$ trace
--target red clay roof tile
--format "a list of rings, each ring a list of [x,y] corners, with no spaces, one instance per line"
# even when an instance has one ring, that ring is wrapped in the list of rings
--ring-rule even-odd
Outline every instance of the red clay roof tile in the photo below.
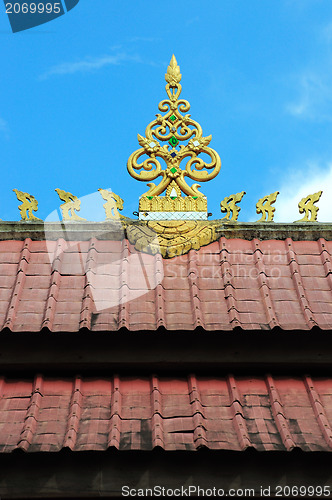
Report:
[[[238,326],[244,329],[269,329],[278,326],[284,329],[309,329],[316,325],[324,329],[332,329],[332,272],[331,243],[324,240],[312,241],[273,240],[267,241],[222,238],[218,241],[184,255],[166,261],[160,257],[139,253],[126,241],[106,241],[93,239],[83,242],[45,241],[0,241],[0,320],[2,327],[17,331],[37,331],[44,327],[54,331],[76,331],[84,327],[93,330],[116,330],[123,327],[133,330],[154,330],[160,326],[173,330],[184,329],[189,331],[200,325],[207,330],[228,330]]]
[[[58,451],[67,446],[73,451],[94,450],[105,450],[111,446],[122,450],[131,449],[148,450],[158,446],[167,450],[178,449],[194,450],[203,446],[213,449],[241,450],[251,447],[261,450],[290,450],[296,447],[306,451],[332,451],[332,378],[293,377],[241,377],[207,378],[191,375],[187,378],[133,377],[91,378],[55,379],[39,376],[33,380],[19,381],[1,378],[0,387],[0,452],[9,452],[19,448],[28,451]]]

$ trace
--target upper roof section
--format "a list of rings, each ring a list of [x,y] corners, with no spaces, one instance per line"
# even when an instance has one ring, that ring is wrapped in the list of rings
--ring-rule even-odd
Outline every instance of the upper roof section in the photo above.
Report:
[[[236,327],[251,330],[271,329],[275,327],[286,329],[310,329],[315,326],[324,329],[332,329],[332,242],[319,237],[318,241],[295,241],[291,238],[259,240],[228,239],[219,232],[218,239],[197,251],[192,249],[186,254],[163,260],[159,251],[153,255],[136,249],[126,238],[97,240],[94,236],[85,241],[66,241],[62,238],[57,240],[33,241],[29,238],[22,241],[0,241],[0,326],[15,331],[38,331],[44,328],[54,331],[77,331],[83,327],[94,331],[115,331],[123,327],[129,330],[156,330],[159,326],[171,330],[192,330],[199,327],[209,330],[230,330]],[[325,230],[331,235],[331,226]]]

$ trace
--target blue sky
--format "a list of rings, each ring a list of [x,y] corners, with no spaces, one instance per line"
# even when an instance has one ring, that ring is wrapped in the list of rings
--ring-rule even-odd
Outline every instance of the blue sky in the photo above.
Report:
[[[137,133],[144,134],[145,128],[158,111],[158,102],[166,97],[164,75],[172,54],[176,55],[182,74],[182,97],[190,101],[192,117],[202,125],[204,136],[212,134],[211,147],[217,150],[222,160],[221,172],[215,180],[202,185],[201,191],[208,195],[208,207],[214,218],[221,218],[219,204],[224,197],[243,190],[247,193],[241,203],[240,221],[253,221],[261,217],[254,213],[258,198],[277,190],[281,193],[276,204],[276,221],[293,221],[300,218],[296,205],[301,197],[323,188],[318,217],[320,221],[332,221],[332,25],[332,6],[329,0],[222,0],[163,2],[132,0],[117,2],[110,0],[80,0],[79,4],[69,13],[45,25],[15,34],[11,32],[4,6],[0,3],[0,38],[1,48],[0,163],[2,171],[0,218],[4,220],[20,220],[14,188],[33,194],[39,202],[38,216],[44,219],[59,206],[60,201],[54,189],[61,188],[83,198],[101,188],[110,188],[125,200],[124,215],[130,216],[138,207],[138,197],[147,190],[145,184],[132,179],[127,172],[126,163],[129,156],[138,146]],[[103,219],[102,197],[97,193],[90,204],[82,200],[81,216],[92,220]]]

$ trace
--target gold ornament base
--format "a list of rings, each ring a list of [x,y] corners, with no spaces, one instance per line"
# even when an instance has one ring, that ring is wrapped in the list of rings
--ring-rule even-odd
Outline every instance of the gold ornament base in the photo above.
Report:
[[[194,197],[190,196],[182,197],[176,197],[172,198],[169,196],[163,196],[165,197],[156,196],[150,197],[146,196],[141,196],[139,203],[139,212],[207,212],[207,198],[204,196]]]
[[[194,220],[203,220],[207,221],[208,217],[207,212],[185,212],[139,212],[139,220],[146,221],[161,221]]]
[[[127,231],[128,240],[134,245],[136,250],[154,255],[159,253],[165,258],[170,258],[188,253],[192,249],[199,250],[201,247],[209,244],[217,239],[216,233],[217,221],[176,221],[150,221],[145,224],[128,226]]]

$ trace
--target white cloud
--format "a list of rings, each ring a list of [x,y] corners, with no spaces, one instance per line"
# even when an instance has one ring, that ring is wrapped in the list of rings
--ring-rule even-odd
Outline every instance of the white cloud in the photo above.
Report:
[[[296,97],[285,105],[286,112],[298,118],[321,122],[324,121],[332,122],[332,54],[331,50],[332,34],[332,22],[328,22],[322,26],[316,27],[313,31],[312,45],[314,49],[314,58],[309,58],[305,67],[299,68],[292,75],[288,75],[287,82],[291,82]]]
[[[6,139],[10,138],[9,137],[9,129],[8,124],[4,119],[0,117],[0,133],[5,136]]]
[[[115,65],[121,64],[121,62],[130,60],[131,61],[141,62],[139,56],[131,56],[123,52],[111,55],[105,55],[93,58],[85,58],[85,59],[72,62],[66,62],[56,65],[52,67],[39,77],[43,80],[55,75],[64,75],[78,73],[83,73],[92,72],[100,69],[106,66]]]
[[[329,23],[324,27],[322,31],[323,37],[327,42],[331,42],[332,40],[332,23]]]
[[[187,19],[185,22],[186,26],[188,26],[196,23],[200,21],[200,17],[198,15]]]
[[[287,176],[281,184],[279,189],[280,193],[277,199],[275,216],[274,220],[277,222],[293,222],[302,218],[304,214],[300,214],[298,208],[298,203],[302,198],[321,190],[323,193],[317,205],[319,209],[317,218],[319,222],[332,222],[332,162],[325,168],[311,164]]]
[[[299,118],[303,118],[318,121],[332,121],[332,74],[329,74],[329,68],[326,68],[324,76],[319,74],[320,73],[309,72],[296,78],[296,85],[299,95],[296,101],[286,104],[286,111],[290,114]]]
[[[128,43],[134,43],[141,42],[154,43],[158,42],[162,39],[161,38],[151,37],[147,37],[135,36],[129,39],[128,38]]]

